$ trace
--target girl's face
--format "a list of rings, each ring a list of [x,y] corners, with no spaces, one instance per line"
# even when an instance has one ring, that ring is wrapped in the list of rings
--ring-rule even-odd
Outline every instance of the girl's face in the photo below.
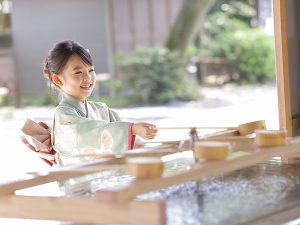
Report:
[[[63,91],[83,102],[88,96],[90,96],[95,85],[96,79],[96,74],[93,66],[88,65],[84,63],[78,55],[74,54],[68,60],[61,74],[56,76],[53,80],[55,84],[59,86]]]

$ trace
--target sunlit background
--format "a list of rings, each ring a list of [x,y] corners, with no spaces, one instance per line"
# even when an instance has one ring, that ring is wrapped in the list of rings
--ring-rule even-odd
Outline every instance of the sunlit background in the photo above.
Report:
[[[27,117],[37,121],[52,120],[53,112],[58,100],[56,94],[50,91],[42,73],[43,59],[54,43],[66,39],[74,39],[89,49],[94,59],[97,75],[97,84],[91,100],[102,101],[117,111],[124,120],[152,122],[159,126],[233,126],[253,120],[265,119],[269,129],[278,128],[277,94],[275,80],[275,64],[272,10],[271,0],[212,0],[208,1],[194,0],[58,0],[0,0],[0,149],[1,153],[0,164],[0,174],[10,174],[16,172],[37,170],[48,167],[22,144],[19,137],[21,127]],[[185,139],[187,134],[162,132],[158,134],[158,140]]]

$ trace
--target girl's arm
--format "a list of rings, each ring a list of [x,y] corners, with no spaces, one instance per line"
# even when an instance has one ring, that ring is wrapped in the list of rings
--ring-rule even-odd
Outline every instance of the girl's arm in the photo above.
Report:
[[[63,155],[70,156],[76,154],[80,154],[87,149],[92,149],[98,152],[108,152],[120,153],[128,150],[130,133],[132,124],[128,122],[114,121],[116,122],[110,122],[102,120],[96,120],[88,119],[78,115],[75,109],[64,107],[60,107],[56,112],[54,130],[54,147]]]
[[[145,139],[152,139],[156,136],[157,130],[155,125],[147,123],[135,123],[137,124],[133,124],[132,129],[134,135],[137,135]]]

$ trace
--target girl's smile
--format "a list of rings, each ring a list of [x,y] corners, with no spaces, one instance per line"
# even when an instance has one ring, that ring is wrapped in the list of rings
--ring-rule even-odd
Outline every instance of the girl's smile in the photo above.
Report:
[[[92,84],[91,83],[89,84],[84,84],[79,87],[86,91],[92,91]]]

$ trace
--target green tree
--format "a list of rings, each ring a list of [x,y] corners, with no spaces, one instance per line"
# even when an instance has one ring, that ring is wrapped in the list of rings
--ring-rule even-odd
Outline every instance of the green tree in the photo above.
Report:
[[[171,50],[178,50],[182,54],[184,54],[187,48],[190,43],[195,37],[204,22],[205,17],[215,2],[215,0],[186,0],[184,3],[182,8],[175,22],[167,39],[166,43],[166,47]]]

